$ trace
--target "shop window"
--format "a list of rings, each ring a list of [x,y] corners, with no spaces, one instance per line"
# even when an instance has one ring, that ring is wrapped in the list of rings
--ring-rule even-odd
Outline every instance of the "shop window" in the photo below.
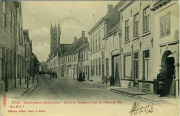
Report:
[[[131,55],[126,55],[124,58],[124,77],[127,78],[131,78]]]

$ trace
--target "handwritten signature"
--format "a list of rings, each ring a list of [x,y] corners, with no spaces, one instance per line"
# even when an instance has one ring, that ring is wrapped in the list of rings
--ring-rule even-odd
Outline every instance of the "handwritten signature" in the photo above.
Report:
[[[131,111],[129,112],[131,116],[134,115],[139,114],[143,112],[147,113],[145,114],[152,113],[154,110],[153,104],[148,105],[144,107],[142,106],[140,106],[140,104],[135,102],[132,107]]]

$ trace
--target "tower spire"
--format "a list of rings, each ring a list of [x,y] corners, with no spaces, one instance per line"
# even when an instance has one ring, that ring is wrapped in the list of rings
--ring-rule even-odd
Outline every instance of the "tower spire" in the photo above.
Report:
[[[55,23],[54,30],[57,30],[57,27]]]
[[[53,26],[51,22],[51,25],[50,32],[54,31],[53,30]]]
[[[58,30],[60,36],[61,34],[60,24],[58,22]]]

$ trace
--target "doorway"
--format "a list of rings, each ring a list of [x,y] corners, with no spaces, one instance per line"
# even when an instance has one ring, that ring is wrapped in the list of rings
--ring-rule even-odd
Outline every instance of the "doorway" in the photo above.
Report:
[[[167,50],[169,51],[164,52],[163,56],[162,57],[162,71],[165,73],[166,77],[165,75],[165,80],[166,94],[176,95],[175,94],[175,88],[176,90],[175,85],[175,81],[172,80],[175,79],[175,65],[174,67],[175,60],[173,55],[171,51]]]
[[[120,86],[120,55],[116,55],[112,57],[112,77],[111,84],[116,86]]]

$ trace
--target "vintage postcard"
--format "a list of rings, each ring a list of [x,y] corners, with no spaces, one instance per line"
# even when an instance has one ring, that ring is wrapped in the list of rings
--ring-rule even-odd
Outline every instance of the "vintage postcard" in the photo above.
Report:
[[[109,1],[47,1],[33,1],[25,0],[4,1],[0,0],[0,97],[0,116],[147,116],[179,116],[179,1],[173,0],[131,0]]]

